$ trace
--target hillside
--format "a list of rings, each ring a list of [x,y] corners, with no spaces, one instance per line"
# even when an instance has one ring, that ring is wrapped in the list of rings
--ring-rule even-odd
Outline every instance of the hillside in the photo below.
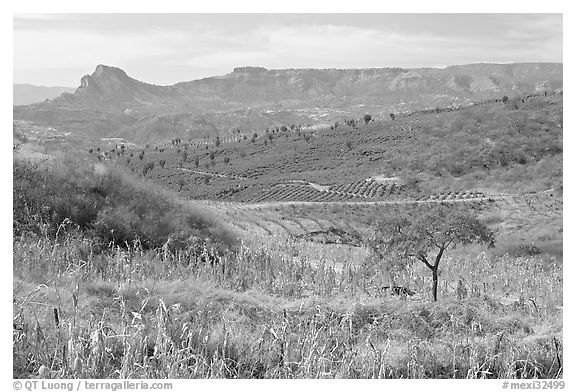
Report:
[[[239,129],[248,132],[295,124],[305,126],[328,124],[368,113],[383,117],[391,113],[399,113],[428,108],[462,105],[506,95],[511,97],[539,92],[562,90],[562,64],[528,63],[524,64],[475,64],[449,67],[442,69],[425,68],[419,69],[386,68],[366,69],[297,69],[269,70],[259,67],[241,67],[226,75],[179,83],[171,86],[158,86],[142,82],[132,78],[119,68],[99,65],[92,74],[82,77],[80,85],[73,94],[64,94],[48,102],[14,108],[14,118],[98,139],[106,137],[121,137],[139,144],[154,143],[177,138],[185,139],[228,135]]]
[[[440,192],[523,193],[562,187],[563,95],[540,96],[504,101],[497,100],[457,110],[423,111],[393,119],[376,117],[368,121],[348,121],[317,129],[291,128],[272,128],[260,133],[240,134],[229,137],[180,141],[142,148],[131,146],[120,149],[118,142],[102,150],[106,157],[142,175],[145,165],[156,164],[145,176],[190,198],[248,202],[273,201],[375,201],[409,197],[426,197]]]

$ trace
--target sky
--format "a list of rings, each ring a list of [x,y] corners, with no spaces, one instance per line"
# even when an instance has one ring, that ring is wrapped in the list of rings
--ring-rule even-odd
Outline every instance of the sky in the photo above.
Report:
[[[262,66],[269,69],[304,68],[444,67],[450,65],[483,62],[498,63],[521,62],[563,62],[563,14],[372,14],[15,14],[13,21],[13,82],[39,85],[77,87],[83,75],[92,73],[98,64],[121,67],[132,77],[153,84],[165,85],[229,73],[237,66]]]

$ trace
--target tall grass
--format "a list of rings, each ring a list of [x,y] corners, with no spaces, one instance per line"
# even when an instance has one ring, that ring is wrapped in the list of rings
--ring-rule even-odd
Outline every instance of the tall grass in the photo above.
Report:
[[[214,263],[198,260],[181,250],[164,254],[154,250],[116,248],[108,254],[88,254],[81,264],[72,251],[80,243],[71,239],[55,249],[48,241],[15,246],[14,333],[14,377],[31,377],[41,371],[54,377],[143,378],[183,377],[284,378],[468,378],[561,377],[562,369],[561,273],[559,266],[543,265],[536,259],[489,258],[486,254],[464,260],[447,260],[439,302],[432,305],[423,293],[410,300],[380,292],[366,279],[362,264],[350,263],[339,268],[306,255],[306,244],[276,238],[272,243],[244,246]],[[54,260],[44,264],[44,274],[31,281],[36,264],[53,256]],[[426,283],[415,270],[404,277],[412,286]],[[107,264],[97,273],[98,262]],[[451,286],[460,279],[460,289]]]

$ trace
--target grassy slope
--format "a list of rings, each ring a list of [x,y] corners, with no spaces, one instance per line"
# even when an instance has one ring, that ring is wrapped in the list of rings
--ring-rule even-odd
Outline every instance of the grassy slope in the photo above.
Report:
[[[162,247],[168,240],[187,239],[193,236],[201,240],[209,238],[227,246],[233,245],[235,236],[205,211],[195,210],[193,206],[181,203],[174,194],[144,180],[133,177],[121,169],[101,163],[94,165],[76,156],[69,155],[56,159],[45,165],[28,163],[15,158],[13,171],[14,235],[20,237],[44,235],[47,239],[74,232],[93,240],[101,246],[133,244],[137,240],[145,249]]]

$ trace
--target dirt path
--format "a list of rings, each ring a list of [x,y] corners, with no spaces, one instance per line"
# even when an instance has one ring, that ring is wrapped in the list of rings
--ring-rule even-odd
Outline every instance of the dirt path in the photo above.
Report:
[[[420,204],[443,203],[457,203],[476,202],[502,200],[513,196],[506,195],[499,195],[497,196],[488,196],[456,199],[406,200],[384,201],[343,201],[321,202],[293,201],[272,202],[250,203],[235,203],[239,208],[255,210],[283,207],[296,206],[320,206],[325,205],[346,206],[344,205],[353,206],[384,205],[401,205]]]
[[[247,180],[247,178],[245,177],[229,175],[224,174],[207,172],[194,170],[189,169],[185,168],[181,168],[181,170],[197,174],[206,175],[214,177],[225,178],[229,178],[243,180]]]
[[[337,206],[358,206],[381,205],[410,205],[440,203],[456,203],[479,202],[507,201],[521,199],[532,196],[543,195],[551,195],[555,189],[549,189],[543,191],[525,194],[491,194],[474,197],[452,198],[433,198],[438,195],[432,195],[428,198],[423,200],[408,199],[400,200],[376,201],[332,201],[326,202],[304,201],[281,201],[267,202],[247,203],[227,201],[199,200],[191,201],[194,203],[208,205],[215,208],[221,209],[223,206],[225,210],[243,211],[248,210],[263,210],[282,207],[301,206],[322,206],[326,205]]]

